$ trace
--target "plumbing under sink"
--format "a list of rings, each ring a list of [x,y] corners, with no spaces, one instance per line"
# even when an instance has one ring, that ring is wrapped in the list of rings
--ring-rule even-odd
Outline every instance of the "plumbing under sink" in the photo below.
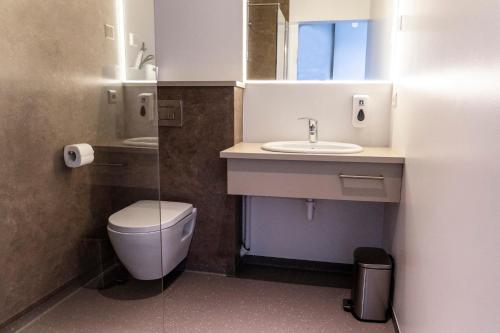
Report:
[[[363,147],[354,144],[334,142],[323,142],[321,141],[314,143],[303,141],[286,141],[282,142],[273,142],[267,143],[262,146],[262,149],[273,152],[294,153],[319,154],[351,154],[363,152]]]
[[[157,148],[158,146],[158,137],[140,137],[136,138],[132,138],[124,140],[123,143],[124,144],[128,146],[141,147]]]

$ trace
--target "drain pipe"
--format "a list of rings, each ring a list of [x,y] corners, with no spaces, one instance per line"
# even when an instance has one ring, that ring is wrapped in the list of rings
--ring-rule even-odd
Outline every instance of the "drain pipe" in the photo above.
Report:
[[[244,196],[242,201],[243,205],[242,214],[242,238],[240,250],[240,257],[247,255],[250,251],[250,235],[251,231],[250,227],[251,219],[251,197],[247,196]]]
[[[306,202],[307,213],[307,217],[308,221],[313,221],[314,217],[316,203],[314,199],[307,199]]]

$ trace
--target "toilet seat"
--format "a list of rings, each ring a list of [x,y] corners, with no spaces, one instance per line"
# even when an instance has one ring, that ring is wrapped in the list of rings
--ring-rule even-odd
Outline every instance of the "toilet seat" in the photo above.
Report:
[[[157,232],[171,227],[175,225],[193,212],[193,204],[174,202],[144,200],[135,203],[110,216],[108,226],[111,231],[122,233],[142,233]],[[160,223],[160,202],[161,204],[161,226]]]

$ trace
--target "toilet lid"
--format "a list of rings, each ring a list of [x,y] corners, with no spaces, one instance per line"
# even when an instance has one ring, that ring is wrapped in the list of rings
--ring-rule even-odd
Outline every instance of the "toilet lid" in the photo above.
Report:
[[[158,231],[171,227],[192,213],[193,209],[192,204],[173,202],[161,201],[161,229],[160,226],[160,208],[159,201],[139,201],[129,206],[110,216],[108,227],[114,231],[126,233],[144,233]]]

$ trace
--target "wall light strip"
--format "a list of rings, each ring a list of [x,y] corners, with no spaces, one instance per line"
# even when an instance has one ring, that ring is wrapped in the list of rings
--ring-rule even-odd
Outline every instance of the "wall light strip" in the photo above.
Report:
[[[124,5],[123,0],[116,0],[116,15],[118,43],[118,79],[122,82],[126,80],[126,68],[125,47],[125,40],[124,11]]]
[[[248,7],[244,2],[242,6],[243,14],[243,33],[242,31],[243,37],[243,81],[244,83],[247,79],[248,63],[248,17],[249,13],[248,11]]]
[[[259,80],[247,80],[243,83],[248,84],[261,84],[274,85],[303,85],[307,84],[312,85],[316,84],[327,85],[343,85],[347,84],[358,85],[372,85],[376,84],[387,85],[393,84],[393,80],[320,80]]]
[[[400,0],[394,0],[393,5],[393,20],[392,24],[391,47],[391,58],[390,77],[393,82],[396,82],[398,78],[399,64],[399,42],[401,26]]]

